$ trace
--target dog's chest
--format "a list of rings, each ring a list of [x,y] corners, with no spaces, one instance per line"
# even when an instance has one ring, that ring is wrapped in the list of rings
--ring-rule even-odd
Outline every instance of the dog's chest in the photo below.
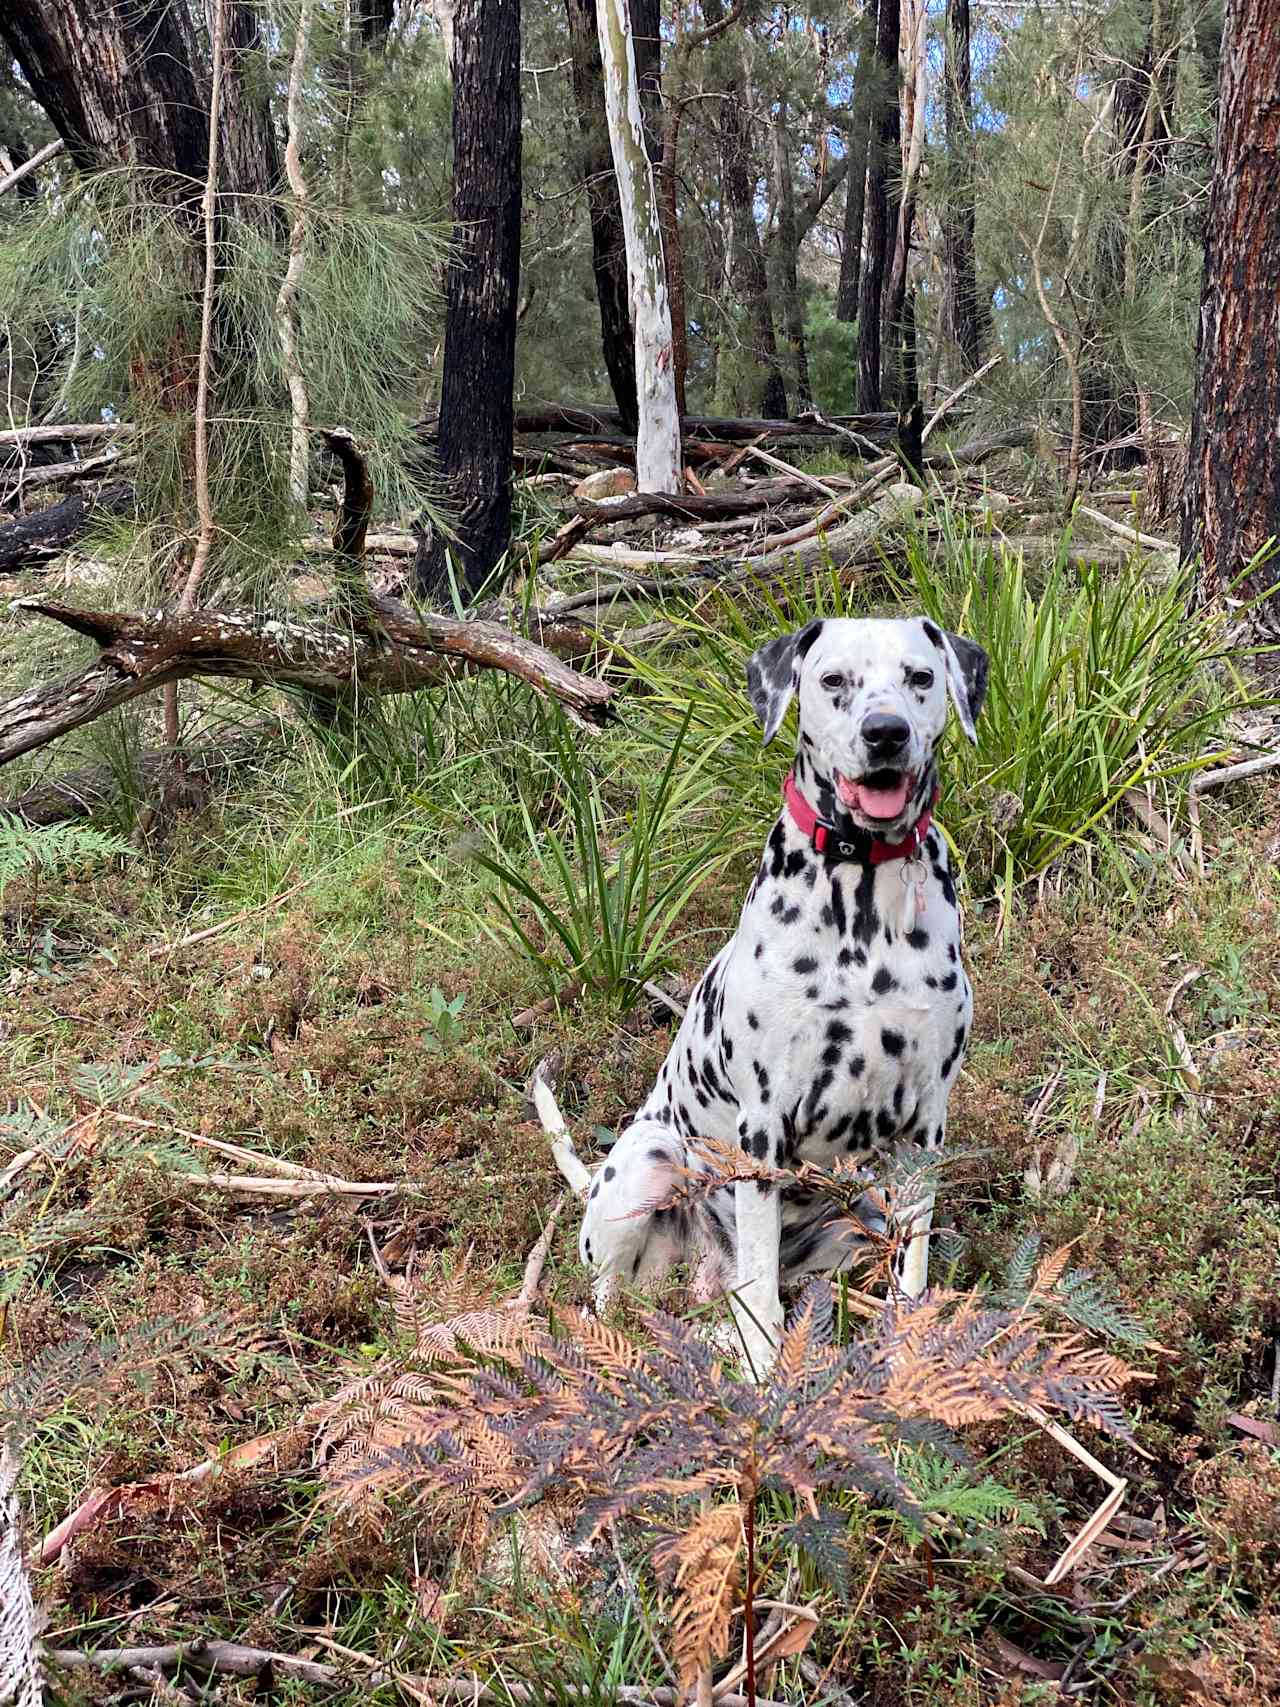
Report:
[[[892,861],[877,867],[822,861],[786,830],[771,842],[746,905],[724,969],[724,986],[734,994],[720,1017],[742,1109],[752,1111],[747,1143],[754,1153],[830,1163],[834,1155],[865,1153],[903,1139],[932,1143],[948,1076],[964,1048],[972,999],[960,960],[959,913],[942,842],[932,831],[916,864]]]

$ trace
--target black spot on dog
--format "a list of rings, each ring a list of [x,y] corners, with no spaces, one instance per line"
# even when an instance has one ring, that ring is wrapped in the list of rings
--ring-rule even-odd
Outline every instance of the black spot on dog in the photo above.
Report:
[[[601,1183],[598,1178],[593,1184],[589,1196],[589,1200],[594,1200],[599,1194]]]
[[[853,1080],[861,1076],[865,1069],[865,1057],[859,1053],[850,1057],[848,1064],[849,1075]]]
[[[886,968],[882,966],[874,974],[871,983],[872,991],[878,995],[884,995],[898,988],[898,982]]]
[[[907,932],[905,938],[908,945],[915,950],[922,951],[929,946],[929,936],[926,931],[917,927]]]
[[[747,1016],[747,1020],[749,1027],[753,1030],[759,1030],[759,1020],[754,1011],[748,1009]]]
[[[937,987],[943,991],[951,991],[956,988],[958,981],[958,973],[954,970],[937,982]]]
[[[893,1057],[899,1057],[903,1053],[905,1042],[902,1034],[891,1029],[885,1028],[881,1030],[881,1044],[885,1053]]]
[[[892,1135],[896,1123],[891,1113],[887,1110],[879,1110],[876,1115],[876,1130],[879,1137],[886,1138]]]
[[[759,960],[763,954],[764,945],[762,941],[758,941],[755,946],[754,951],[754,959]]]
[[[904,1100],[904,1086],[900,1083],[894,1088],[893,1099],[893,1108],[895,1113],[900,1115],[902,1111]]]
[[[824,1065],[835,1066],[840,1062],[842,1052],[839,1043],[831,1043],[826,1046],[822,1052],[820,1059]]]
[[[926,974],[924,980],[926,987],[937,990],[938,986],[938,981],[936,977],[931,974]]]
[[[833,1043],[843,1043],[848,1041],[852,1034],[848,1026],[839,1021],[832,1021],[827,1025],[826,1036]]]
[[[780,918],[787,905],[784,895],[780,893],[774,897],[770,907],[772,916]]]
[[[837,879],[833,879],[832,886],[831,913],[837,931],[842,937],[847,933],[848,919],[841,883]]]
[[[820,921],[823,926],[830,927],[834,924],[834,915],[830,903],[823,905],[820,912]]]
[[[948,960],[953,964],[957,964],[958,958],[957,950],[954,943],[949,943],[947,949]]]
[[[781,916],[781,921],[784,927],[790,927],[799,919],[801,907],[797,904],[789,907],[785,910]]]
[[[734,1048],[732,1037],[725,1036],[722,1043],[722,1049],[724,1058],[727,1063],[733,1059]]]
[[[753,1156],[758,1160],[763,1160],[768,1153],[768,1132],[764,1127],[760,1127],[751,1135],[750,1149]]]
[[[592,1261],[592,1249],[590,1239],[584,1239],[583,1244],[583,1250],[585,1258],[588,1264]]]
[[[854,957],[853,951],[846,947],[842,947],[839,951],[837,957],[837,962],[839,966],[846,967],[852,963]]]
[[[786,854],[784,833],[781,818],[774,825],[767,842],[767,851],[771,856],[770,875],[775,878],[780,877],[784,868]]]
[[[799,875],[805,864],[806,855],[804,849],[793,849],[787,854],[782,874],[786,877],[793,877]]]

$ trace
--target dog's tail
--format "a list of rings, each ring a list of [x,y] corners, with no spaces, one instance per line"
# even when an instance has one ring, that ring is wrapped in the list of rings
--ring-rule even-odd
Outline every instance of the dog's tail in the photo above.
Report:
[[[533,1079],[531,1090],[533,1101],[540,1121],[551,1142],[552,1153],[558,1167],[569,1186],[579,1198],[585,1197],[591,1181],[590,1174],[578,1155],[565,1121],[550,1087],[539,1071]]]

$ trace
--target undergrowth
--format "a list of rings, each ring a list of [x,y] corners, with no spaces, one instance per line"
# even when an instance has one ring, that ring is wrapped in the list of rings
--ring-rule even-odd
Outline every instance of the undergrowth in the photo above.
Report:
[[[571,1488],[470,1535],[411,1498],[440,1464],[400,1463],[406,1483],[371,1516],[318,1499],[317,1419],[343,1389],[385,1379],[456,1308],[498,1314],[561,1186],[522,1100],[535,1061],[556,1057],[562,1102],[582,1147],[608,1142],[649,1089],[669,1044],[673,1002],[733,928],[785,762],[760,752],[741,667],[756,643],[815,614],[870,614],[903,600],[992,645],[997,677],[973,754],[948,741],[941,818],[963,861],[976,1033],[954,1097],[932,1272],[957,1311],[1015,1320],[1041,1251],[1072,1245],[1038,1343],[1065,1357],[1081,1331],[1145,1348],[1129,1400],[1135,1444],[1081,1435],[1129,1484],[1120,1527],[1079,1566],[1069,1597],[1041,1586],[1061,1544],[1097,1506],[1098,1484],[1034,1425],[988,1419],[967,1430],[968,1466],[883,1428],[884,1490],[837,1496],[839,1584],[800,1486],[717,1484],[685,1576],[722,1572],[731,1668],[743,1634],[745,1509],[752,1504],[760,1639],[794,1643],[759,1680],[775,1699],[818,1702],[835,1689],[875,1707],[1029,1701],[1064,1677],[1135,1707],[1173,1698],[1262,1699],[1277,1644],[1270,1491],[1277,1486],[1273,1388],[1280,1250],[1280,900],[1271,853],[1280,800],[1271,781],[1203,802],[1207,880],[1180,859],[1188,768],[1216,750],[1245,695],[1219,657],[1223,636],[1137,567],[1098,577],[1058,564],[1031,578],[956,530],[861,582],[745,588],[665,610],[679,644],[635,660],[623,720],[587,742],[519,686],[480,675],[322,727],[278,701],[276,741],[220,781],[164,847],[17,838],[0,908],[5,1141],[0,1158],[1,1355],[23,1384],[25,1510],[32,1539],[50,1531],[92,1487],[132,1488],[34,1577],[56,1646],[115,1646],[212,1634],[332,1659],[320,1638],[414,1676],[481,1675],[521,1700],[617,1702],[621,1685],[672,1688],[684,1559],[652,1552],[701,1510],[701,1451],[676,1460],[667,1506],[580,1553],[563,1545]],[[510,1379],[503,1417],[583,1388],[564,1361],[586,1292],[571,1207],[555,1231],[542,1291],[550,1342],[526,1371],[507,1350],[449,1345],[408,1410]],[[717,1429],[762,1403],[666,1323],[687,1303],[678,1280],[611,1327],[628,1380],[668,1349],[673,1380],[707,1376]],[[386,1191],[298,1200],[207,1183],[275,1161]],[[180,1323],[181,1345],[150,1358],[146,1388],[94,1359],[140,1323]],[[262,1458],[196,1484],[171,1473],[271,1438]],[[1124,808],[1125,789],[1141,788],[1173,827],[1171,852]],[[326,1700],[368,1700],[367,1670],[355,1662]],[[237,717],[243,700],[198,692],[209,722]],[[89,1383],[40,1375],[67,1346]],[[101,1699],[117,1686],[59,1679],[68,1699]],[[210,1154],[200,1137],[241,1146],[258,1164]],[[837,1297],[836,1339],[865,1333]]]

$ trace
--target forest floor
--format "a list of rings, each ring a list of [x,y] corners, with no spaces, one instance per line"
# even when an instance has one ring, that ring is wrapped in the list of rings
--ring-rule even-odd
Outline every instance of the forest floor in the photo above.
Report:
[[[456,1295],[464,1261],[473,1295],[509,1298],[563,1184],[523,1097],[535,1062],[559,1052],[558,1095],[582,1152],[619,1127],[651,1085],[676,1021],[646,1000],[624,1013],[602,994],[511,1024],[545,990],[530,963],[484,933],[492,896],[467,858],[472,811],[518,764],[494,745],[511,700],[495,688],[471,775],[463,728],[445,791],[403,788],[389,809],[298,736],[241,769],[155,852],[11,881],[2,898],[5,1080],[16,1087],[0,1171],[28,1148],[42,1151],[5,1182],[3,1347],[25,1436],[21,1498],[30,1537],[47,1536],[97,1488],[124,1488],[33,1572],[49,1649],[117,1648],[217,1636],[339,1667],[324,1688],[276,1676],[277,1699],[366,1700],[374,1663],[414,1675],[523,1678],[539,1701],[612,1700],[613,1683],[661,1685],[662,1606],[633,1554],[628,1577],[608,1546],[540,1561],[529,1540],[468,1555],[455,1532],[405,1503],[341,1502],[316,1462],[315,1406],[404,1347],[382,1266],[410,1279],[420,1313]],[[1008,1500],[922,1548],[885,1512],[850,1523],[846,1594],[816,1585],[786,1552],[771,1557],[761,1591],[813,1601],[822,1618],[807,1654],[774,1670],[772,1698],[892,1706],[1055,1700],[1280,1702],[1280,894],[1275,861],[1280,785],[1266,777],[1205,802],[1206,876],[1172,854],[1131,866],[1128,879],[1066,862],[1004,897],[967,895],[967,955],[977,998],[973,1046],[954,1095],[941,1218],[951,1279],[964,1287],[1000,1273],[1028,1231],[1095,1272],[1151,1333],[1128,1404],[1145,1458],[1083,1427],[1079,1436],[1131,1481],[1123,1520],[1057,1590],[1036,1585],[1101,1497],[1098,1482],[1036,1428],[985,1427],[968,1443]],[[683,911],[662,978],[680,992],[732,927],[757,856],[758,830],[732,825],[732,851]],[[387,1190],[362,1195],[277,1195],[225,1185],[237,1172],[297,1186],[299,1177],[200,1147],[199,1136]],[[585,1301],[572,1204],[558,1227],[542,1284],[549,1306]],[[58,1700],[146,1698],[150,1686],[82,1670],[55,1673]],[[220,1700],[259,1698],[261,1681],[219,1678]],[[173,1474],[221,1456],[219,1474],[182,1480]]]

